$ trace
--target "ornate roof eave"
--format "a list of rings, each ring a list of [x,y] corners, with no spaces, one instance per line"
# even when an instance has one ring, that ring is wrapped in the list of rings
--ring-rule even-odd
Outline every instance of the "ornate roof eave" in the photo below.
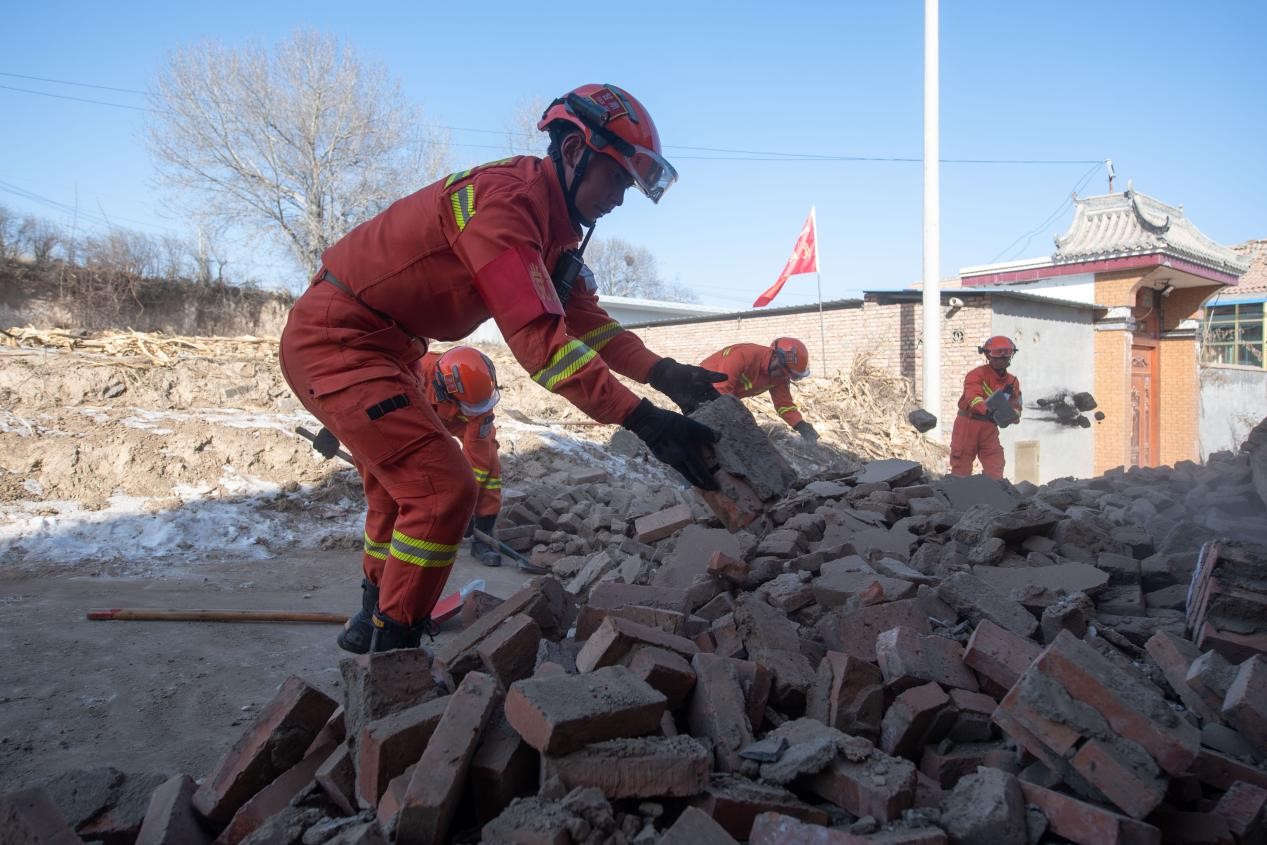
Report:
[[[1074,219],[1065,234],[1055,238],[1056,249],[1052,256],[1052,264],[1060,266],[1157,254],[1184,260],[1219,273],[1240,277],[1249,268],[1249,261],[1201,233],[1184,215],[1182,208],[1171,206],[1134,191],[1130,185],[1124,193],[1081,198],[1074,196],[1076,207]]]

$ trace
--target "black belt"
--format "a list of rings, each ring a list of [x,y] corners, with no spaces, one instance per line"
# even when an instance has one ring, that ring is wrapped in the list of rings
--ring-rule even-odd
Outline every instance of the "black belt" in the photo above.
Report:
[[[367,304],[348,286],[332,274],[328,269],[323,266],[314,277],[312,284],[327,282],[350,297],[365,309],[399,329],[412,339],[423,342],[425,349],[425,341],[407,331],[391,316]]]

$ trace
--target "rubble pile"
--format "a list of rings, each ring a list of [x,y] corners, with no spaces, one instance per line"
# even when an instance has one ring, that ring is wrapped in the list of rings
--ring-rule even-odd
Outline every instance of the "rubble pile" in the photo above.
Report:
[[[468,595],[461,630],[438,646],[343,659],[343,702],[293,677],[200,783],[183,774],[159,785],[105,768],[0,799],[0,827],[53,832],[16,841],[176,843],[592,843],[887,843],[895,845],[950,843],[1257,843],[1267,832],[1267,549],[1257,541],[1267,519],[1248,452],[1170,468],[1119,470],[1091,480],[1011,485],[982,477],[930,479],[918,463],[894,459],[869,462],[852,472],[800,480],[732,534],[707,505],[685,490],[623,483],[595,469],[543,476],[506,499],[499,533],[504,541],[553,569],[508,598]]]

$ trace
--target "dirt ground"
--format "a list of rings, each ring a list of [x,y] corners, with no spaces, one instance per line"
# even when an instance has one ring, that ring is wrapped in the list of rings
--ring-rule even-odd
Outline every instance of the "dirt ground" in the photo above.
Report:
[[[8,330],[0,351],[0,714],[0,793],[73,769],[111,765],[124,771],[205,774],[287,675],[296,674],[338,696],[338,651],[335,625],[86,621],[87,609],[113,607],[314,610],[351,614],[359,604],[362,498],[356,473],[335,460],[325,462],[293,431],[298,424],[317,428],[290,393],[276,366],[275,339],[168,338],[130,333],[96,335]],[[893,381],[836,379],[798,385],[798,393],[828,446],[808,447],[776,418],[766,399],[748,403],[775,443],[804,475],[856,457],[910,457],[936,467],[945,452],[913,436],[903,420],[910,398]],[[604,467],[611,477],[680,484],[654,460],[615,456],[605,448],[612,426],[535,426],[531,420],[580,420],[584,415],[529,381],[504,349],[489,349],[503,378],[498,426],[506,488],[563,476],[572,469]],[[482,568],[463,552],[449,580],[449,591],[481,576],[494,595],[510,596],[526,579],[512,567]]]
[[[296,674],[341,700],[339,660],[348,655],[335,645],[338,627],[327,624],[148,622],[87,621],[86,610],[112,607],[190,609],[299,610],[351,613],[360,605],[359,553],[319,550],[267,560],[203,561],[195,574],[165,579],[41,575],[0,576],[0,646],[3,650],[4,687],[0,694],[0,793],[16,790],[68,770],[110,765],[125,772],[205,775],[286,677]],[[476,563],[463,550],[450,576],[446,594],[475,578],[484,578],[487,592],[506,598],[530,577],[509,566],[492,569]],[[454,634],[459,620],[452,620],[436,638],[438,644]]]

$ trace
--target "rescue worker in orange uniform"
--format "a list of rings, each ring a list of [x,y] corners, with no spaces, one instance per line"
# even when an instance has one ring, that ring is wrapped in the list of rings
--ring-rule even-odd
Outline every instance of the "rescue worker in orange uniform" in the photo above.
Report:
[[[477,501],[477,482],[412,370],[429,340],[458,341],[491,316],[520,365],[544,388],[561,395],[597,421],[622,424],[644,441],[654,455],[700,488],[717,489],[705,451],[719,436],[708,427],[637,397],[613,377],[612,370],[657,389],[684,408],[718,396],[713,384],[725,376],[655,355],[600,308],[582,253],[597,219],[618,208],[633,185],[656,203],[677,178],[662,154],[657,129],[645,107],[620,87],[590,84],[573,90],[549,105],[537,127],[550,135],[548,158],[513,157],[455,173],[399,200],[328,248],[308,290],[293,305],[279,345],[282,372],[300,400],[350,451],[367,491],[380,489],[396,506],[390,528],[371,513],[366,523],[365,549],[385,553],[385,560],[367,555],[362,607],[340,637],[340,646],[355,652],[418,646]]]
[[[984,475],[1002,480],[1005,466],[1004,452],[997,429],[1018,422],[1023,403],[1019,379],[1006,371],[1017,349],[1012,340],[1004,336],[993,336],[977,349],[987,357],[987,364],[974,368],[965,376],[963,392],[958,403],[958,412],[952,432],[950,460],[951,475],[968,476],[972,474],[974,459],[980,460]],[[1001,393],[1002,397],[991,399]]]
[[[700,366],[706,369],[724,373],[728,379],[716,386],[720,392],[746,398],[768,391],[779,416],[812,445],[820,438],[812,425],[804,420],[792,398],[789,382],[801,380],[810,374],[807,346],[797,338],[777,338],[768,346],[750,343],[739,343],[728,346],[706,358]]]
[[[442,353],[429,352],[419,360],[420,378],[432,407],[448,432],[461,441],[463,452],[476,481],[477,494],[474,512],[465,536],[471,538],[471,555],[487,566],[501,566],[501,553],[473,534],[472,528],[492,537],[501,506],[502,484],[493,409],[501,398],[495,368],[491,360],[476,349],[466,346],[456,346]]]

